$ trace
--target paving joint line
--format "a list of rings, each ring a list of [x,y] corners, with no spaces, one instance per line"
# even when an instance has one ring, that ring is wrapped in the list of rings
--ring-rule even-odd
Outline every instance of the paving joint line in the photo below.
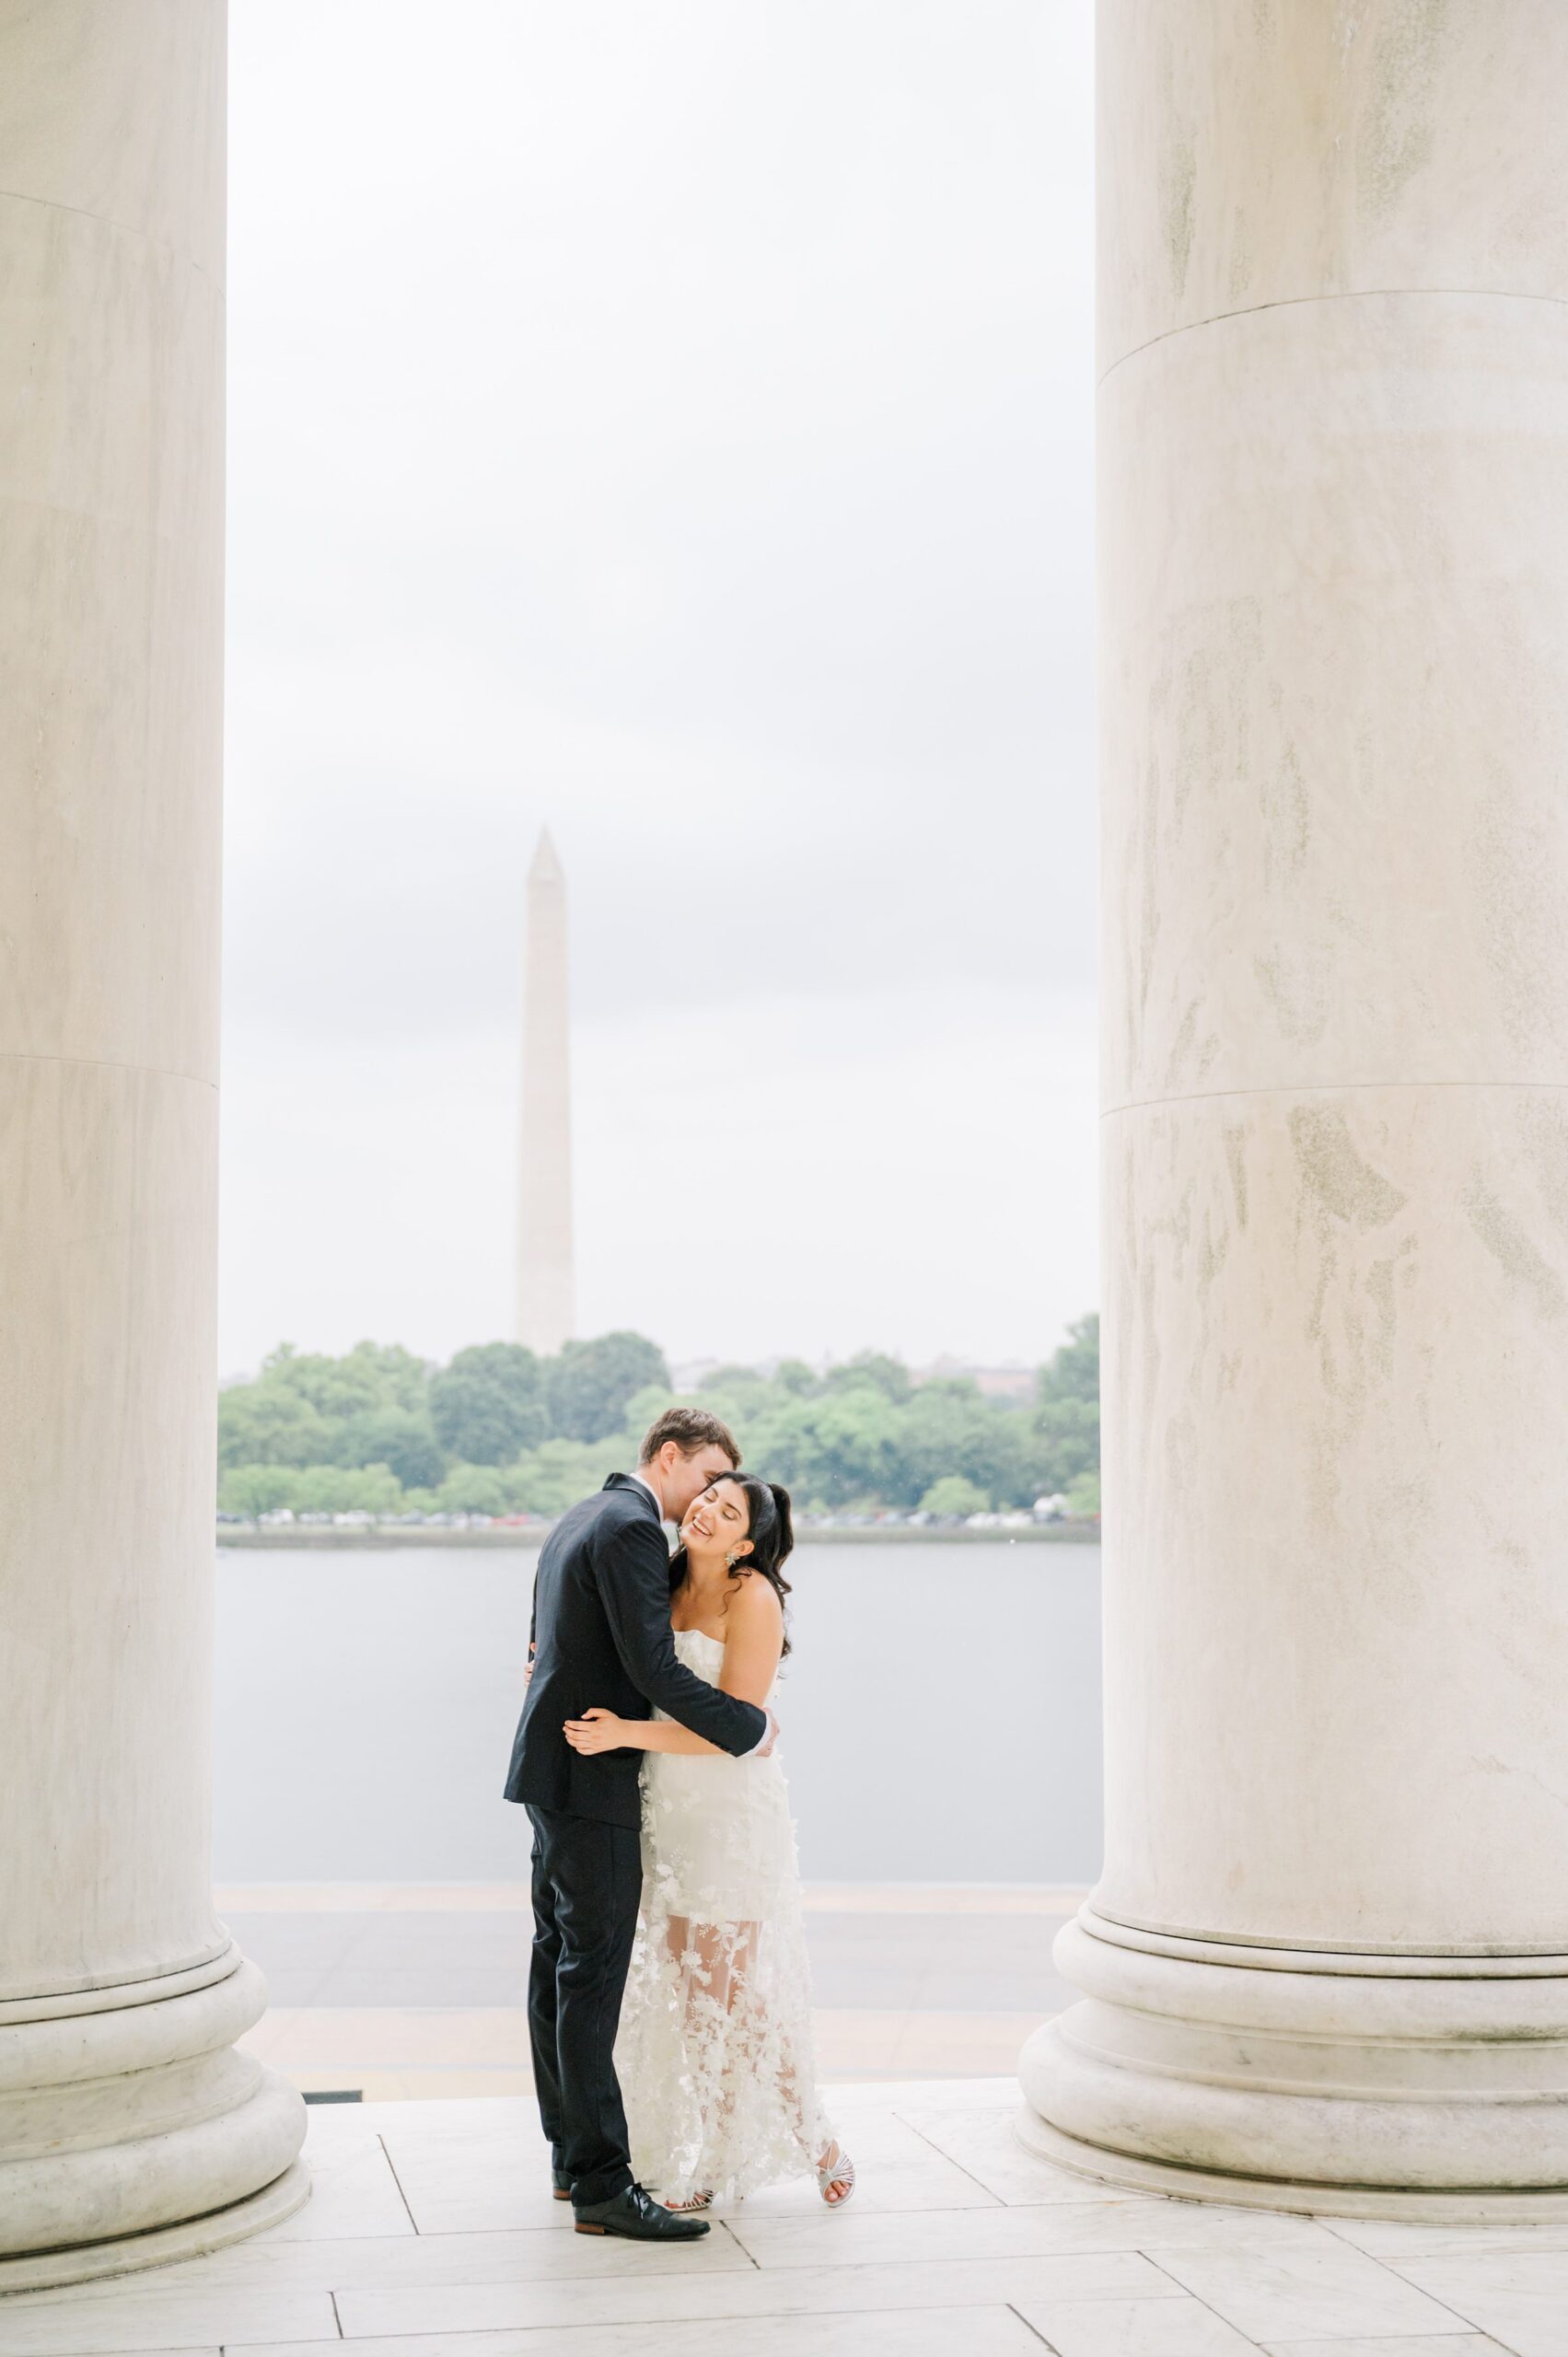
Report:
[[[1176,2278],[1154,2252],[1140,2248],[1138,2254],[1172,2285],[1175,2292],[1195,2301],[1229,2330],[1239,2332],[1241,2328],[1226,2316],[1206,2298]],[[1264,2345],[1254,2340],[1250,2334],[1243,2334],[1244,2338],[1256,2349]]]
[[[420,2230],[395,2165],[382,2133],[377,2131],[377,2140],[391,2174],[411,2226],[417,2238],[420,2235]]]
[[[1044,2207],[1048,2204],[1009,2203],[1005,2198],[996,2194],[958,2159],[947,2152],[930,2136],[913,2121],[895,2110],[891,2115],[912,2132],[944,2161],[956,2167],[984,2193],[993,2206],[1008,2208]]]
[[[1413,2282],[1390,2259],[1379,2258],[1369,2253],[1364,2253],[1392,2276],[1444,2309],[1455,2318],[1459,2328],[1467,2334],[1482,2336],[1511,2351],[1512,2357],[1522,2357],[1524,2353],[1504,2340],[1502,2335],[1464,2316],[1463,2312],[1423,2284]],[[1423,2255],[1411,2252],[1408,2257],[1418,2262]],[[1496,2253],[1501,2257],[1515,2257],[1517,2253]],[[1425,2257],[1441,2257],[1441,2254],[1430,2253]]]

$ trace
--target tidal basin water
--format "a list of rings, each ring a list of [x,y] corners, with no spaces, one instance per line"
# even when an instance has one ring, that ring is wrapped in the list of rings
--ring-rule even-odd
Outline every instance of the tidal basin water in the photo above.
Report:
[[[820,1881],[1090,1883],[1100,1860],[1099,1550],[1085,1544],[804,1544],[793,1561],[792,1640],[776,1704],[806,1877]],[[527,1816],[499,1798],[521,1694],[535,1552],[430,1548],[401,1552],[218,1550],[215,1875],[219,1882],[518,1880],[527,1874]]]

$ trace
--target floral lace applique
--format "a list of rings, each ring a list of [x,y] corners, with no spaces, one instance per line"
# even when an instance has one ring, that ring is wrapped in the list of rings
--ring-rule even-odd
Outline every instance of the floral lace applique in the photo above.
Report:
[[[671,2201],[703,2189],[730,2200],[814,2169],[833,2133],[817,2094],[809,1979],[795,1834],[782,1765],[776,1752],[763,1760],[648,1753],[643,1769],[643,1899],[616,2050],[637,2177]],[[717,1684],[725,1650],[718,1640],[690,1630],[676,1634],[684,1665]]]

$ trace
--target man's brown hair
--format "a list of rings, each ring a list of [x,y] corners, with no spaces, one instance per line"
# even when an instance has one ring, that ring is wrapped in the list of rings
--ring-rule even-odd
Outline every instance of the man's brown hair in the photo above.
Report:
[[[742,1453],[727,1426],[714,1413],[691,1406],[674,1406],[658,1417],[647,1431],[641,1446],[638,1463],[645,1464],[656,1457],[664,1445],[672,1441],[678,1444],[683,1457],[690,1457],[703,1446],[715,1446],[728,1455],[733,1467],[739,1468]]]

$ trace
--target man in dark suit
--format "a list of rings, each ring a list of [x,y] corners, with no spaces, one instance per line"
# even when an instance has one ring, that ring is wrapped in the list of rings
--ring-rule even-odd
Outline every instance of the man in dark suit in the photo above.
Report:
[[[669,1561],[663,1519],[678,1522],[713,1480],[738,1468],[741,1452],[719,1419],[696,1409],[672,1408],[646,1434],[636,1475],[612,1474],[599,1493],[573,1506],[553,1527],[540,1552],[535,1585],[532,1666],[505,1794],[527,1806],[533,1828],[534,1936],[528,2004],[534,2076],[544,2131],[552,2145],[556,2197],[572,2199],[577,2230],[656,2241],[688,2240],[709,2231],[706,2219],[668,2212],[633,2181],[626,2119],[611,2056],[641,1896],[639,1753],[627,1749],[584,1757],[567,1746],[563,1723],[598,1705],[628,1718],[647,1718],[649,1702],[734,1757],[771,1749],[775,1731],[767,1711],[720,1692],[679,1662],[669,1622]]]

